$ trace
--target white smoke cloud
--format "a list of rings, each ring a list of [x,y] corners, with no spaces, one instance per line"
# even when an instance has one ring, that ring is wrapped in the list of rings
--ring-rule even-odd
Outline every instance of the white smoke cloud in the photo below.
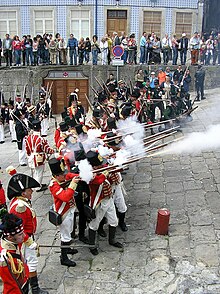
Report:
[[[80,178],[88,184],[92,179],[93,177],[93,172],[92,174],[93,169],[91,165],[89,163],[87,159],[83,159],[85,160],[81,160],[78,166],[80,172],[79,174]]]
[[[173,144],[166,149],[165,148],[166,153],[179,154],[199,154],[204,151],[210,151],[215,150],[220,148],[220,124],[216,124],[218,125],[213,125],[208,127],[206,131],[202,132],[195,132],[190,134],[186,136],[186,138],[178,142]]]

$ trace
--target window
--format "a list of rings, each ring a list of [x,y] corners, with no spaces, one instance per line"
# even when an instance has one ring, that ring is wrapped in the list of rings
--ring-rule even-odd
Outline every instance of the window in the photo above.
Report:
[[[192,29],[192,13],[181,12],[177,12],[176,15],[176,25],[175,32],[177,36],[177,37],[181,37],[182,33],[186,33],[189,37],[191,35]]]
[[[14,35],[18,35],[17,18],[17,12],[15,11],[0,11],[0,37],[3,38],[7,32],[8,33],[9,33],[11,37],[11,39]]]
[[[127,19],[127,10],[108,10],[107,13],[107,18],[110,19]]]
[[[147,33],[148,34],[154,32],[156,35],[160,37],[161,35],[161,28],[162,16],[162,12],[158,11],[144,11],[143,24],[143,31],[146,31]]]
[[[43,11],[39,10],[35,11],[34,12],[34,35],[43,35],[44,33],[53,34],[54,36],[54,14],[53,10],[47,10]]]
[[[74,35],[78,40],[82,37],[85,38],[90,36],[90,11],[88,10],[72,10],[71,12],[70,29],[70,33],[74,34]]]

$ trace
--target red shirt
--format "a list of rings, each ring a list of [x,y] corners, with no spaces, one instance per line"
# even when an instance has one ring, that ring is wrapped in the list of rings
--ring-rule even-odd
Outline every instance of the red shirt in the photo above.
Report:
[[[12,46],[14,50],[21,50],[22,48],[22,44],[20,40],[15,40],[12,42]]]

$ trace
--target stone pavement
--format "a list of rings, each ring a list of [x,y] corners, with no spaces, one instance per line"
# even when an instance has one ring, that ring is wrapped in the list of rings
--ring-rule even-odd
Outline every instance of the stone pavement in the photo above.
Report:
[[[124,250],[119,250],[108,245],[107,239],[99,238],[100,255],[93,257],[87,248],[78,248],[79,252],[73,257],[77,264],[76,268],[67,268],[59,264],[59,249],[42,248],[39,267],[40,279],[41,286],[47,288],[51,294],[96,294],[101,293],[110,294],[184,294],[220,294],[219,264],[220,212],[220,150],[215,152],[211,150],[195,156],[189,155],[180,156],[176,155],[169,155],[158,157],[151,157],[132,165],[124,179],[128,194],[127,200],[128,208],[127,216],[128,232],[124,233],[117,229],[117,239],[124,243]],[[54,226],[49,223],[47,213],[52,201],[49,191],[42,193],[33,193],[33,205],[36,209],[38,218],[38,225],[37,240],[39,244],[50,244],[59,245],[59,235]],[[220,94],[215,94],[219,90],[211,90],[207,92],[207,99],[197,104],[199,108],[193,113],[194,120],[184,128],[184,133],[206,130],[207,124],[220,123],[220,113],[217,108]],[[170,209],[171,215],[169,231],[169,236],[156,236],[155,229],[158,209],[164,207]],[[2,171],[8,164],[17,164],[17,154],[15,144],[9,142],[0,146],[0,154]],[[49,183],[50,173],[47,165],[44,182]],[[5,188],[9,177],[4,172],[1,175]],[[28,168],[18,167],[19,172],[29,172]],[[76,239],[76,244],[80,246],[85,245]],[[49,139],[52,143],[52,134]]]

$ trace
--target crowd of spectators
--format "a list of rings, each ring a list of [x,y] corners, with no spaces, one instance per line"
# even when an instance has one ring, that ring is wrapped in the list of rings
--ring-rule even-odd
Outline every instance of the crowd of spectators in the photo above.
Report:
[[[175,65],[179,64],[184,65],[190,61],[192,65],[202,64],[203,65],[220,65],[220,34],[213,34],[200,36],[196,31],[192,37],[188,37],[184,32],[179,39],[175,34],[171,37],[166,33],[164,37],[160,38],[153,32],[148,34],[144,31],[139,41],[136,40],[134,33],[128,36],[123,32],[119,35],[115,31],[111,36],[107,34],[99,40],[98,36],[94,35],[91,40],[88,36],[85,40],[83,37],[78,40],[71,33],[67,41],[58,33],[54,36],[51,34],[38,35],[32,38],[31,35],[23,36],[21,40],[18,36],[11,37],[7,33],[2,41],[0,38],[0,54],[1,52],[0,65],[3,55],[6,66],[47,65],[68,65],[79,65],[91,63],[94,65],[100,64],[107,65],[111,64],[112,56],[112,48],[117,45],[121,46],[125,50],[121,58],[125,64],[154,64]]]

